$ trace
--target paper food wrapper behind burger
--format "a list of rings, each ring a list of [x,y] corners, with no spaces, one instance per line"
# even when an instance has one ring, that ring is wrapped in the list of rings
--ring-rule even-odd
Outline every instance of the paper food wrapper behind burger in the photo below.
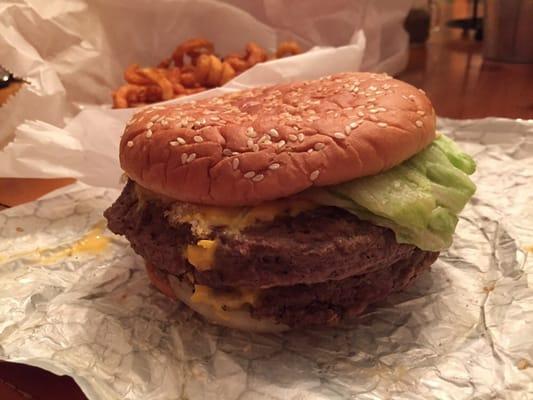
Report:
[[[191,37],[203,37],[214,42],[216,51],[223,54],[242,50],[247,42],[254,41],[271,51],[283,40],[296,40],[308,53],[259,65],[239,76],[224,88],[199,95],[204,96],[247,87],[315,77],[337,72],[362,69],[395,73],[402,69],[406,61],[407,37],[401,26],[411,1],[394,1],[342,0],[333,2],[311,1],[304,3],[273,0],[267,2],[235,0],[92,2],[85,0],[74,0],[60,3],[31,1],[22,4],[0,7],[0,59],[3,66],[28,83],[0,109],[0,171],[1,176],[50,178],[55,177],[74,177],[92,185],[117,186],[119,171],[117,159],[119,138],[125,122],[134,110],[110,110],[111,92],[122,84],[124,68],[132,62],[151,67],[170,54],[179,43]]]

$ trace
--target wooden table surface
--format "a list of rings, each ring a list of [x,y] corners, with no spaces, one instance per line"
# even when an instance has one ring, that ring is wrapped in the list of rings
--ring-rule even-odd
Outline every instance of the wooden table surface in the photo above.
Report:
[[[527,65],[484,62],[481,53],[481,45],[472,39],[462,38],[459,32],[453,32],[445,28],[441,32],[433,33],[428,43],[424,46],[411,48],[409,65],[399,78],[425,90],[433,103],[438,115],[451,118],[479,118],[493,116],[516,118],[533,119],[533,65]],[[72,379],[65,377],[58,377],[48,372],[36,368],[18,364],[0,362],[0,400],[25,400],[29,399],[50,400],[63,399],[76,400],[85,398]],[[0,179],[0,204],[11,206],[32,200],[51,190],[71,182],[69,179],[53,180]]]

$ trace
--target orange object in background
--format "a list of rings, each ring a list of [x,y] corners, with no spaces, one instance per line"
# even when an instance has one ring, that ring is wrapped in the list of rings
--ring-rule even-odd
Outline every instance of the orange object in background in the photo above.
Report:
[[[4,206],[14,206],[34,200],[54,190],[72,183],[76,180],[71,178],[48,179],[26,178],[0,178],[0,204]]]

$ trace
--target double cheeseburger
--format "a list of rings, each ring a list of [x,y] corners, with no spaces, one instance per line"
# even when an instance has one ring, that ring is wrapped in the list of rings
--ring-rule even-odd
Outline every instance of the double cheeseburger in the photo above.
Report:
[[[475,164],[451,139],[435,133],[435,112],[424,92],[386,75],[363,73],[343,73],[312,80],[257,88],[187,103],[143,108],[128,123],[120,144],[120,163],[129,179],[121,195],[105,213],[110,230],[127,238],[136,252],[144,258],[150,281],[167,296],[181,301],[212,322],[244,330],[279,331],[301,326],[332,325],[362,313],[368,306],[409,285],[438,258],[439,252],[450,246],[458,214],[476,190],[468,175],[474,172]]]

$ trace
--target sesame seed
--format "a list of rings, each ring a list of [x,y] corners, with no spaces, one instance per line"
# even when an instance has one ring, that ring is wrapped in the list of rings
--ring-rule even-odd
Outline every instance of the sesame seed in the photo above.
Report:
[[[220,119],[220,118],[216,116],[212,116],[209,118],[213,121],[219,121]]]
[[[181,156],[181,160],[182,164],[183,164],[187,163],[187,159],[188,157],[187,153],[182,153]]]
[[[226,156],[230,156],[232,155],[232,151],[229,149],[227,148],[223,150],[222,153],[222,154]]]
[[[246,131],[246,135],[249,137],[254,138],[258,135],[257,134],[253,127],[248,127]]]
[[[264,179],[264,175],[262,174],[258,174],[256,175],[251,179],[253,180],[251,181],[258,182]]]
[[[232,167],[235,171],[238,168],[239,164],[239,160],[240,159],[236,158],[232,160]]]
[[[315,150],[312,148],[311,148],[307,150],[307,153],[311,153]]]
[[[156,114],[152,116],[150,120],[150,122],[154,123],[152,122],[154,121],[160,117],[158,114]]]
[[[358,123],[359,122],[351,122],[349,125],[349,126],[351,129],[355,129],[357,127]]]
[[[186,141],[182,138],[181,137],[177,137],[176,140],[179,144],[186,144]]]
[[[199,136],[200,135],[195,135],[193,138],[196,143],[200,143],[204,141],[203,137]]]
[[[297,136],[293,134],[289,134],[288,137],[289,140],[292,141],[297,141]]]
[[[187,163],[192,162],[196,157],[196,153],[192,153],[188,156],[187,161]]]
[[[149,129],[154,125],[153,122],[148,122],[146,126],[146,129]]]
[[[127,147],[129,147],[129,148],[133,147],[134,143],[134,142],[130,140],[130,141],[127,142]]]
[[[298,136],[298,140],[299,142],[303,142],[304,141],[304,137],[305,137],[303,133],[299,133]]]
[[[378,88],[374,86],[370,86],[369,85],[368,90],[372,91],[376,91],[377,89]]]
[[[325,144],[320,142],[319,142],[314,145],[314,149],[318,151],[323,149],[325,148]]]
[[[271,163],[273,164],[269,165],[268,169],[272,170],[276,170],[276,169],[280,168],[280,164],[278,163]]]
[[[282,140],[278,142],[277,145],[278,149],[281,149],[284,145],[285,147],[286,142],[285,140]]]
[[[247,146],[248,148],[252,148],[254,144],[253,140],[251,138],[247,140]]]
[[[254,152],[260,151],[259,150],[259,145],[257,144],[253,144],[252,149]]]
[[[147,137],[145,138],[151,138],[153,133],[149,128],[146,132],[145,136]]]
[[[320,171],[319,170],[315,170],[312,172],[311,173],[309,177],[311,181],[313,181],[317,179],[320,173]]]
[[[265,134],[266,135],[264,135],[259,139],[257,143],[261,144],[262,143],[270,139],[270,137],[269,136]]]
[[[193,122],[193,126],[197,127],[201,127],[206,122],[205,119],[199,119]]]
[[[386,90],[388,90],[391,86],[389,84],[385,84],[381,86],[383,87],[382,88]]]
[[[351,129],[352,129],[350,125],[346,125],[344,128],[345,134],[348,135],[351,133]]]
[[[380,112],[379,111],[379,110],[375,108],[372,108],[368,111],[373,114]]]
[[[378,121],[378,120],[377,116],[373,115],[370,115],[369,118],[373,121]]]
[[[341,132],[335,132],[334,135],[335,138],[340,139],[345,139],[346,137],[346,135]]]
[[[168,143],[172,146],[178,146],[179,144],[179,143],[175,141],[171,141]]]
[[[381,112],[385,112],[386,110],[386,108],[382,107],[377,107],[377,110]]]
[[[418,115],[423,116],[425,115],[425,111],[421,110],[418,110],[417,113]]]
[[[271,145],[272,143],[272,141],[268,139],[264,141],[264,144],[267,145]]]
[[[417,127],[421,127],[423,126],[423,122],[421,120],[417,120],[416,119],[415,124]]]
[[[357,114],[358,116],[363,117],[364,117],[365,114],[361,111],[360,110]]]
[[[422,89],[418,89],[422,94],[426,94],[424,90]]]
[[[279,137],[279,134],[277,130],[273,128],[269,130],[268,134],[272,137]]]
[[[249,171],[244,174],[244,177],[249,179],[254,177],[257,174],[253,171]]]
[[[382,128],[385,128],[389,125],[387,123],[383,122],[378,122],[377,125],[378,126]]]

